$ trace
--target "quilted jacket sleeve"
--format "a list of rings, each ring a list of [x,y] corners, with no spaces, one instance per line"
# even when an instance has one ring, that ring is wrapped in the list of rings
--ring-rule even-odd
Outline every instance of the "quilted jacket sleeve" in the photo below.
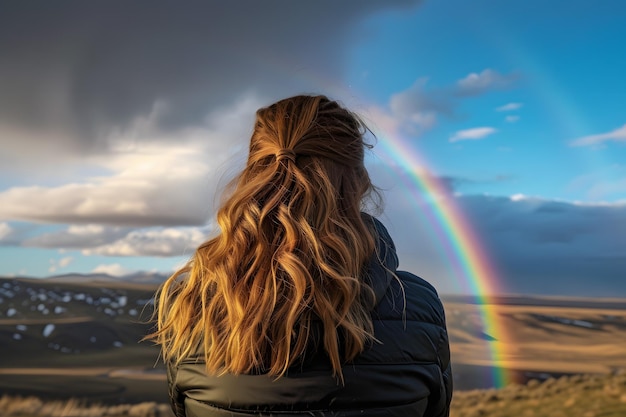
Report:
[[[449,340],[445,315],[445,310],[436,290],[431,284],[419,277],[404,271],[398,271],[398,276],[404,281],[407,292],[407,310],[418,312],[416,317],[436,326],[438,336],[432,340],[432,348],[431,352],[435,353],[434,357],[438,366],[437,372],[432,374],[432,379],[429,383],[431,392],[428,401],[428,407],[424,415],[428,417],[448,417],[450,413],[450,407],[453,390],[453,382],[451,364]]]
[[[448,417],[450,413],[450,406],[452,398],[453,388],[453,382],[450,358],[450,351],[448,338],[446,330],[443,334],[439,352],[440,364],[442,371],[442,378],[441,409],[437,416]]]
[[[443,325],[437,353],[441,375],[440,392],[436,401],[434,401],[432,414],[426,414],[435,417],[448,417],[450,413],[450,406],[452,398],[453,388],[453,382],[451,365],[449,341],[445,319],[444,307],[438,299],[438,308],[441,312],[443,320],[442,327]]]
[[[184,404],[184,397],[179,391],[176,384],[177,368],[172,362],[167,362],[167,373],[168,389],[171,406],[175,416],[178,417],[186,417],[185,409]]]

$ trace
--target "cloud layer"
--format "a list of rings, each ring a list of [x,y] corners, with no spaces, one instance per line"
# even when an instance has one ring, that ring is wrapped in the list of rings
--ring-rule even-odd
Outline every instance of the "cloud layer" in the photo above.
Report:
[[[499,273],[497,278],[504,292],[604,296],[626,296],[626,286],[619,285],[626,262],[626,203],[584,204],[522,196],[504,197],[477,195],[466,196],[457,195],[456,202],[483,245],[492,263]],[[432,213],[433,208],[421,201],[409,197],[405,190],[391,190],[385,214],[400,252],[401,267],[418,273],[435,283],[444,292],[470,291],[472,284],[460,265],[459,255],[449,249],[454,245],[446,238]],[[398,219],[411,218],[412,231]],[[595,284],[588,284],[591,278]]]
[[[81,252],[85,255],[122,256],[175,256],[190,255],[202,243],[207,239],[210,228],[155,228],[153,229],[144,229],[132,231],[122,238],[110,243],[91,248],[85,249]]]
[[[379,10],[395,10],[416,7],[420,0],[360,1],[357,8],[353,2],[316,1],[312,2],[257,1],[241,0],[225,2],[191,2],[184,5],[164,0],[143,0],[128,2],[114,0],[107,2],[65,2],[39,5],[35,8],[20,2],[4,3],[0,9],[0,50],[3,56],[0,78],[0,136],[4,142],[0,165],[17,167],[26,160],[36,159],[41,163],[51,156],[77,156],[108,151],[110,137],[119,129],[126,130],[138,117],[150,114],[157,103],[166,103],[167,110],[158,120],[158,130],[175,133],[182,128],[202,124],[206,115],[235,104],[244,95],[255,94],[268,103],[282,96],[326,87],[321,80],[340,80],[346,63],[346,49],[355,37],[354,26],[362,19]]]
[[[243,155],[252,128],[254,111],[260,106],[258,99],[251,97],[240,100],[236,107],[225,109],[206,118],[203,126],[181,129],[174,133],[163,132],[158,128],[159,120],[157,113],[149,118],[138,118],[127,130],[118,132],[111,139],[111,154],[95,155],[85,160],[75,161],[75,170],[99,168],[101,175],[86,177],[82,181],[56,186],[16,186],[0,192],[0,219],[55,223],[68,223],[103,224],[123,226],[174,225],[203,225],[212,214],[218,189],[242,166]]]
[[[406,11],[419,5],[420,0],[337,2],[330,0],[303,2],[237,0],[228,2],[190,2],[183,5],[163,0],[140,0],[129,2],[114,0],[106,2],[68,2],[43,3],[36,8],[20,2],[0,4],[0,49],[3,63],[0,67],[0,175],[0,244],[60,251],[58,258],[42,262],[51,272],[72,267],[90,257],[93,271],[119,275],[130,271],[117,257],[163,257],[187,255],[215,230],[210,220],[218,203],[216,194],[241,166],[256,109],[286,95],[308,92],[335,93],[346,72],[352,49],[363,36],[361,22],[379,11]],[[503,197],[460,194],[469,181],[449,175],[441,179],[474,228],[499,269],[504,289],[513,292],[565,292],[583,288],[606,293],[626,268],[626,208],[624,203],[584,204],[523,196]],[[368,107],[375,125],[414,139],[446,118],[457,122],[465,117],[460,111],[469,100],[481,101],[484,95],[518,86],[521,76],[517,73],[503,73],[494,67],[471,69],[442,86],[427,77],[418,77],[412,86],[391,96],[386,104]],[[431,203],[442,196],[416,196],[415,190],[392,188],[398,180],[379,177],[383,169],[372,167],[375,182],[384,179],[390,187],[383,221],[388,222],[399,247],[402,265],[438,284],[444,292],[457,291],[464,286],[448,242],[441,237]],[[625,192],[622,165],[607,173],[614,181],[588,174],[574,180],[571,187],[587,187],[592,198],[617,198]],[[521,102],[487,98],[487,112],[511,123],[518,121]],[[594,146],[626,140],[626,125],[611,131],[574,139],[571,146]],[[492,120],[465,126],[483,126],[459,130],[450,136],[450,142],[482,139],[497,132]],[[593,286],[583,283],[591,277]]]

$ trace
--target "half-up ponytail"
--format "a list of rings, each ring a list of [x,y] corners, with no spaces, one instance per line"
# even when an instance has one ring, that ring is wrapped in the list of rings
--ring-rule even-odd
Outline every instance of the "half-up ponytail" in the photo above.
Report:
[[[324,96],[296,96],[258,110],[246,167],[233,184],[233,191],[217,213],[220,234],[199,247],[187,265],[166,281],[158,295],[158,330],[153,336],[162,346],[165,359],[178,361],[202,348],[208,371],[214,374],[266,373],[273,376],[282,376],[304,353],[311,341],[314,323],[321,323],[321,342],[330,359],[334,374],[341,377],[341,365],[361,352],[374,336],[370,311],[373,299],[373,292],[363,281],[364,268],[374,251],[374,233],[361,214],[361,201],[373,188],[363,164],[365,127],[356,116]]]

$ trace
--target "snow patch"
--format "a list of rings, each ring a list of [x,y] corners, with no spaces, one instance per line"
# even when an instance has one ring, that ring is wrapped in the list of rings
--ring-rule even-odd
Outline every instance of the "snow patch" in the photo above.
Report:
[[[42,333],[44,337],[48,337],[54,331],[55,327],[55,325],[53,324],[47,324],[44,328]]]

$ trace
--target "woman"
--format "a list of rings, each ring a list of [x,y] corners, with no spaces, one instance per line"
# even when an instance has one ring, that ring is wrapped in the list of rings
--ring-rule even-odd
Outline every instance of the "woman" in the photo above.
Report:
[[[364,135],[367,129],[356,116],[324,96],[295,96],[258,110],[246,167],[233,184],[232,192],[217,213],[220,234],[201,245],[186,266],[166,281],[157,296],[158,331],[151,336],[162,346],[163,358],[167,362],[170,399],[176,416],[448,416],[452,391],[449,351],[443,307],[433,286],[408,272],[397,271],[398,261],[392,241],[382,223],[361,211],[363,200],[374,190],[364,165]]]

